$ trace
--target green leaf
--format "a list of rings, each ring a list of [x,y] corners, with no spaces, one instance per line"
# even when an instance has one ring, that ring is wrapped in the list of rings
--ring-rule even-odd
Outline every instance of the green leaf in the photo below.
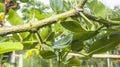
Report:
[[[0,12],[4,12],[5,8],[4,10],[4,4],[2,3],[0,3]]]
[[[82,41],[87,40],[97,35],[99,33],[96,31],[85,31],[87,32],[75,33],[74,32],[73,38],[73,42],[74,40],[78,40]]]
[[[24,3],[24,2],[28,2],[28,0],[19,0]]]
[[[61,22],[61,25],[65,28],[73,32],[78,32],[76,33],[81,32],[83,32],[87,30],[83,29],[81,25],[79,25],[81,24],[74,20],[70,20],[72,21],[67,21]]]
[[[21,40],[26,41],[24,40],[29,40],[31,35],[31,33],[27,32],[20,32],[22,33],[13,34],[13,38],[19,41]]]
[[[62,38],[59,40],[53,43],[53,48],[58,49],[62,49],[68,47],[72,40],[73,35],[70,34],[68,35],[63,38]]]
[[[89,20],[81,11],[80,14],[84,20],[85,24],[86,23],[88,30],[96,30],[94,28],[94,24],[90,21],[92,20]]]
[[[73,57],[68,60],[68,65],[69,67],[74,66],[80,66],[81,64],[80,60],[77,58]]]
[[[71,44],[71,49],[73,52],[77,52],[83,49],[84,45],[83,42],[82,42],[78,40],[79,41],[73,41]]]
[[[18,34],[13,34],[13,38],[17,40],[18,41],[20,41],[20,38]]]
[[[53,31],[58,33],[55,33],[55,37],[59,36],[60,35],[64,32],[64,30],[60,23],[55,23],[54,26],[52,26]]]
[[[34,40],[32,41],[23,41],[22,43],[24,47],[23,48],[24,50],[28,49],[35,48],[35,47],[38,43],[38,41]]]
[[[50,17],[52,15],[50,14],[44,14],[46,13],[38,14],[36,12],[35,17],[36,18],[39,20]]]
[[[18,50],[22,50],[23,49],[23,45],[19,42],[4,42],[0,43],[0,54],[1,54],[13,51]]]
[[[71,9],[70,5],[68,3],[70,2],[66,2],[65,0],[63,2],[64,10],[67,11]]]
[[[51,32],[48,37],[46,41],[54,41],[55,37],[55,32]]]
[[[93,13],[98,16],[104,17],[105,19],[106,15],[107,15],[111,13],[111,11],[107,8],[106,7],[103,3],[98,0],[92,0],[87,3],[87,4],[90,9],[92,12]],[[94,5],[94,6],[93,7],[93,5]]]
[[[1,43],[4,42],[10,42],[8,41],[13,42],[18,41],[11,36],[3,36],[5,37],[0,37],[0,41]]]
[[[52,32],[50,27],[48,26],[44,28],[43,29],[41,33],[41,36],[43,41],[47,39],[51,32]]]
[[[40,55],[45,59],[50,59],[56,57],[56,54],[54,52],[47,50],[42,50],[41,52],[40,50]]]
[[[63,11],[63,0],[50,0],[50,5],[54,12],[55,12],[59,13]]]
[[[119,16],[118,18],[110,18],[110,20],[116,21],[120,21],[120,20]]]
[[[21,32],[20,35],[24,40],[28,40],[30,38],[28,37],[32,35],[32,33],[26,32]]]
[[[0,3],[4,3],[4,0],[0,0]]]
[[[96,41],[91,45],[89,49],[89,53],[90,55],[94,54],[101,53],[105,52],[113,48],[115,48],[115,46],[117,46],[120,42],[120,34],[118,33],[112,33],[109,37],[108,39],[108,36],[105,36],[100,39]]]
[[[36,39],[35,34],[31,33],[29,34],[24,38],[22,44],[23,42],[24,48],[25,49],[30,49],[35,47],[38,43],[38,41]]]
[[[13,25],[23,24],[24,23],[22,19],[20,17],[14,10],[10,9],[8,15],[9,15],[7,19],[7,20]]]
[[[60,52],[62,61],[63,60],[66,60],[66,56],[68,55],[69,51],[71,51],[71,49],[72,48],[68,47],[64,49],[63,48]]]
[[[37,9],[31,9],[30,12],[30,14],[34,14],[35,15],[35,19],[36,18],[39,20],[49,17],[53,14],[51,13],[41,13],[41,11]]]
[[[33,33],[23,32],[24,33],[20,33],[21,38],[22,36],[23,41],[24,41],[33,40],[31,39],[35,36],[34,35]]]

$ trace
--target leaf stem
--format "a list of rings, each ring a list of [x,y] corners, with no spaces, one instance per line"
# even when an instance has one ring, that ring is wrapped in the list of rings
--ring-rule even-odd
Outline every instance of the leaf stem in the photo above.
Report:
[[[42,48],[42,44],[43,42],[41,37],[38,31],[35,32],[36,37],[38,40],[40,46],[40,50]]]
[[[89,29],[91,29],[91,27],[94,27],[92,22],[81,12],[79,13],[86,22]]]

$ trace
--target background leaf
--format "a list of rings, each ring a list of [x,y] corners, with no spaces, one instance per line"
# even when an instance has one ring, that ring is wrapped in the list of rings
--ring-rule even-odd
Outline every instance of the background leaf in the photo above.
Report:
[[[106,52],[107,51],[113,48],[119,44],[120,42],[120,34],[118,33],[113,33],[115,34],[111,34],[108,39],[108,36],[105,36],[100,39],[95,41],[90,47],[89,50],[89,54],[93,54]]]
[[[50,5],[54,12],[59,13],[63,11],[63,0],[50,0]]]
[[[87,3],[87,4],[91,11],[92,14],[94,12],[95,15],[100,16],[105,18],[107,15],[111,13],[111,12],[103,3],[98,0],[92,0]],[[94,5],[96,6],[93,6]]]
[[[40,50],[40,55],[45,59],[50,59],[56,57],[56,54],[54,52],[47,50],[42,50],[41,52]]]
[[[10,9],[8,15],[9,15],[7,19],[7,20],[13,25],[23,24],[24,23],[22,19],[20,17],[14,10]]]
[[[0,3],[0,12],[4,12],[5,8],[4,10],[4,4],[2,3]]]
[[[28,2],[28,0],[19,0],[22,2]]]
[[[79,59],[74,57],[70,58],[68,61],[68,65],[69,67],[76,66],[80,66],[81,64]]]

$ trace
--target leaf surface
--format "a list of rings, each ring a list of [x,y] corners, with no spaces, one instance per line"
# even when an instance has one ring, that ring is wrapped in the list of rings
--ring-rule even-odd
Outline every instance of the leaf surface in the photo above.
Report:
[[[23,49],[23,45],[19,42],[4,42],[0,43],[0,54],[1,54],[13,51],[18,50],[22,50]]]

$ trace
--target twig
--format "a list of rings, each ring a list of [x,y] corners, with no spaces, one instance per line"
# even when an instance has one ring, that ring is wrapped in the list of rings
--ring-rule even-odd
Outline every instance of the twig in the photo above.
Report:
[[[90,19],[94,21],[96,21],[103,24],[107,25],[111,25],[109,24],[114,25],[120,25],[120,21],[113,21],[107,20],[101,17],[96,17],[96,16],[85,13],[84,14],[85,16]]]

